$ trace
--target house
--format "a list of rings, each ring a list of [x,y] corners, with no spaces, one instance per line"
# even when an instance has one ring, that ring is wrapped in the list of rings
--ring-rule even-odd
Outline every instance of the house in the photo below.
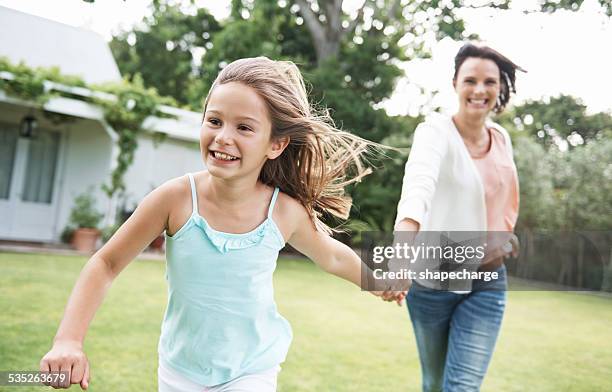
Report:
[[[201,114],[166,106],[160,107],[160,111],[174,117],[170,118],[148,117],[143,126],[148,130],[139,137],[134,162],[125,175],[126,192],[109,200],[101,189],[102,184],[108,183],[118,153],[117,132],[105,122],[101,107],[88,102],[86,98],[99,93],[92,90],[49,83],[48,89],[70,93],[52,98],[43,105],[8,95],[0,89],[0,239],[41,242],[57,242],[68,222],[75,196],[91,189],[97,201],[97,208],[106,214],[106,223],[112,222],[118,208],[132,209],[146,194],[166,180],[203,167],[198,145]],[[121,80],[121,76],[107,44],[102,37],[93,32],[55,22],[0,6],[0,57],[6,57],[15,64],[21,61],[32,67],[45,67],[58,66],[63,74],[80,76],[87,84]],[[61,115],[70,121],[58,121],[55,115]],[[0,76],[4,79],[13,77],[4,71]],[[159,135],[165,135],[164,140],[159,143]]]

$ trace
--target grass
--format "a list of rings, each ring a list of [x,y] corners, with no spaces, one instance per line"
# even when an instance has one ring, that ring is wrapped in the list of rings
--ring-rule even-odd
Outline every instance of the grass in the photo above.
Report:
[[[420,371],[414,340],[406,310],[379,300],[334,277],[327,275],[307,261],[281,259],[275,277],[276,296],[281,313],[292,323],[295,338],[279,379],[279,391],[420,391]],[[509,292],[506,315],[494,357],[482,391],[612,391],[612,298],[565,292],[522,292]],[[157,341],[166,300],[166,287],[163,262],[139,260],[130,265],[117,279],[91,325],[85,344],[92,371],[91,391],[156,391]],[[0,370],[37,370],[39,360],[49,349],[74,281],[85,262],[85,258],[2,253],[0,257]],[[43,387],[22,387],[19,391],[39,391]],[[0,391],[15,390],[9,387],[0,387]]]

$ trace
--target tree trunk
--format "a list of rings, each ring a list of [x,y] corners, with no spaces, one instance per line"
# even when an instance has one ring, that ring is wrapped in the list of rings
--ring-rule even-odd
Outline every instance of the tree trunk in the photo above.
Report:
[[[307,0],[296,0],[295,3],[299,5],[301,14],[312,37],[316,52],[318,65],[322,64],[327,59],[338,55],[340,46],[340,41],[342,34],[342,27],[340,23],[333,23],[336,21],[340,21],[342,0],[330,0],[324,3],[324,10],[325,22],[322,22],[317,14],[311,9],[310,4]]]
[[[313,41],[317,56],[317,64],[320,65],[330,58],[338,57],[340,50],[341,42],[345,35],[353,31],[361,19],[363,14],[363,5],[360,9],[358,15],[347,28],[342,28],[342,0],[327,0],[318,2],[322,7],[320,13],[316,13],[311,9],[309,0],[295,0],[295,4],[299,5],[301,14],[305,22]],[[320,15],[325,17],[325,22],[319,19]]]

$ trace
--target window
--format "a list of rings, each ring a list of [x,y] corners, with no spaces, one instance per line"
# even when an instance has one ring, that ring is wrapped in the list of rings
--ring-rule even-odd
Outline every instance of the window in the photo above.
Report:
[[[29,146],[26,172],[23,189],[22,200],[29,202],[45,203],[49,204],[52,200],[54,182],[57,163],[60,137],[59,133],[55,132],[41,131],[35,139],[30,139]]]

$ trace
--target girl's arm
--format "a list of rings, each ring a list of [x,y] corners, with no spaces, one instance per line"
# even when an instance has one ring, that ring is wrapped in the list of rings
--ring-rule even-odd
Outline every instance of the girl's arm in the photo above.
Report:
[[[172,199],[179,184],[178,180],[173,180],[161,186],[146,196],[132,215],[106,244],[88,260],[77,280],[67,304],[51,350],[40,361],[40,371],[69,371],[69,379],[64,383],[51,386],[67,388],[72,384],[80,384],[82,389],[87,389],[89,381],[89,365],[83,350],[83,344],[88,327],[114,279],[131,261],[163,231],[167,224]]]
[[[351,282],[360,287],[362,286],[362,267],[367,268],[362,262],[359,256],[348,246],[334,239],[325,233],[317,231],[305,208],[298,203],[294,201],[290,215],[294,224],[294,229],[288,241],[291,246],[309,258],[325,271]],[[396,301],[399,305],[404,297],[404,292],[393,292],[371,291],[374,295],[381,296],[386,300],[391,301]],[[368,268],[367,273],[372,273]]]

